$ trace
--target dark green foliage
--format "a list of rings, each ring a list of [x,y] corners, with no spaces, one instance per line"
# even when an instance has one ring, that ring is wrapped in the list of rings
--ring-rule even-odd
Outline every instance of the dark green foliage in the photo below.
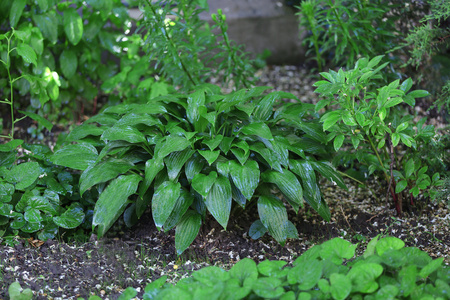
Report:
[[[216,85],[203,85],[197,87],[193,93],[163,96],[151,99],[145,104],[124,104],[110,107],[70,133],[66,140],[67,144],[55,153],[51,160],[56,164],[83,170],[80,180],[81,193],[96,185],[102,191],[96,205],[93,220],[93,227],[98,226],[98,235],[102,236],[123,212],[126,224],[133,224],[150,208],[156,226],[167,231],[176,227],[176,246],[179,254],[185,250],[197,235],[201,222],[210,213],[222,227],[226,229],[232,207],[238,205],[244,208],[255,201],[260,217],[260,235],[267,231],[279,242],[283,244],[287,237],[296,237],[295,227],[288,220],[284,202],[272,195],[272,188],[277,187],[283,194],[288,203],[297,211],[304,200],[326,220],[330,220],[330,211],[322,198],[317,181],[318,173],[346,188],[340,176],[324,158],[328,158],[330,149],[324,146],[326,138],[315,118],[311,118],[311,104],[287,104],[277,111],[273,111],[274,104],[282,98],[295,98],[291,93],[273,92],[264,96],[265,87],[237,91],[224,96]]]
[[[49,162],[49,157],[53,154],[47,146],[22,144],[23,141],[17,139],[0,146],[0,239],[7,244],[13,244],[16,236],[26,237],[31,234],[42,240],[52,239],[61,234],[61,230],[75,229],[84,223],[84,228],[89,227],[90,220],[88,215],[92,215],[93,199],[96,195],[86,194],[82,200],[77,190],[78,177]],[[17,148],[18,144],[28,151],[27,155],[21,156],[21,159],[27,161],[16,165]]]
[[[167,275],[145,286],[143,299],[224,299],[332,299],[336,300],[357,299],[447,299],[450,292],[450,268],[443,263],[443,258],[433,259],[425,252],[415,247],[406,247],[403,241],[394,237],[381,238],[377,236],[368,245],[364,254],[354,259],[356,246],[345,240],[336,238],[314,246],[294,261],[292,266],[287,266],[285,261],[264,261],[258,264],[247,258],[240,260],[228,272],[214,265],[194,272],[191,277],[182,279],[174,285],[166,283]],[[119,299],[131,299],[137,294],[133,288],[128,288]],[[88,299],[99,299],[94,296]]]

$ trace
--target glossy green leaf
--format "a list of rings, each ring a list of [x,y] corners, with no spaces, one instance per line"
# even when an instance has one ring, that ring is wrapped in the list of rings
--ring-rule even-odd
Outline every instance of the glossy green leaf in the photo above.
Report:
[[[170,153],[183,150],[190,146],[190,142],[185,138],[184,137],[172,136],[168,136],[164,139],[159,141],[158,142],[155,147],[155,151],[154,152],[156,157],[163,158],[170,154]]]
[[[133,164],[127,161],[113,158],[110,158],[106,160],[94,165],[89,166],[80,176],[80,194],[83,195],[86,190],[97,184],[101,183],[106,182],[114,178],[118,177],[118,175],[124,174],[134,166]]]
[[[101,136],[103,133],[105,129],[104,127],[99,127],[93,124],[85,124],[78,126],[73,129],[66,138],[65,142],[81,140],[82,139],[89,136]]]
[[[40,8],[43,12],[47,11],[48,7],[48,0],[37,0],[37,2]]]
[[[415,168],[415,164],[413,159],[412,158],[408,160],[405,165],[405,177],[408,178],[414,173]]]
[[[377,290],[379,286],[376,280],[383,272],[383,268],[380,264],[374,263],[366,263],[364,264],[360,264],[353,266],[348,273],[347,276],[352,282],[352,292],[358,292],[370,294]]]
[[[14,166],[7,174],[5,178],[6,181],[14,185],[16,190],[23,190],[32,185],[38,178],[41,174],[40,166],[38,162],[25,162]]]
[[[17,52],[22,58],[25,62],[30,64],[32,63],[37,66],[37,60],[36,62],[37,57],[35,52],[33,49],[33,48],[26,44],[21,44],[16,47]]]
[[[139,192],[140,197],[143,198],[143,196],[151,185],[157,174],[164,168],[164,164],[162,159],[154,157],[153,158],[147,161],[145,165],[145,173],[144,182],[140,185]]]
[[[196,175],[200,173],[200,172],[203,168],[205,164],[204,160],[201,156],[196,153],[194,153],[188,160],[185,165],[185,175],[189,182],[193,182],[192,181],[195,176]]]
[[[25,0],[13,0],[11,7],[11,9],[9,15],[9,23],[10,27],[15,28],[17,25],[21,17],[27,1]]]
[[[68,229],[72,229],[77,227],[81,224],[82,224],[85,219],[85,215],[81,206],[82,205],[71,205],[64,213],[59,216],[57,216],[53,218],[53,222],[57,225],[62,228]]]
[[[112,127],[105,130],[101,136],[101,140],[108,141],[112,141],[121,140],[126,141],[132,143],[145,143],[146,141],[144,134],[134,127],[128,126],[123,126],[117,125]]]
[[[310,161],[311,166],[323,176],[329,180],[333,183],[335,183],[340,187],[346,190],[348,190],[348,189],[339,173],[337,171],[329,162],[325,161],[321,161],[313,162],[315,161]]]
[[[32,17],[37,26],[42,32],[43,36],[47,39],[53,44],[57,44],[56,43],[58,39],[58,26],[55,26],[55,24],[58,24],[58,20],[54,11],[49,11],[49,12],[42,14],[32,14]]]
[[[229,161],[230,174],[233,181],[236,186],[241,192],[245,197],[248,201],[252,198],[253,194],[259,183],[260,177],[260,173],[258,165],[256,161],[251,160],[247,162],[244,166],[240,164],[235,161]]]
[[[204,139],[202,142],[204,144],[206,144],[211,151],[216,149],[222,141],[223,139],[223,135],[216,135],[213,139],[207,140]]]
[[[280,98],[280,93],[278,92],[273,92],[263,97],[256,107],[256,109],[253,114],[256,120],[263,121],[267,121],[270,117],[272,115],[274,103]]]
[[[77,56],[74,50],[70,49],[65,49],[61,54],[59,61],[60,63],[62,72],[66,79],[70,79],[76,72],[78,64],[78,61]]]
[[[122,175],[112,181],[100,195],[95,205],[92,225],[93,231],[96,226],[98,226],[97,234],[100,239],[104,235],[117,219],[124,211],[128,202],[129,196],[135,193],[139,183],[142,179],[142,177],[133,173],[132,175]]]
[[[249,146],[252,151],[257,153],[262,156],[262,157],[269,165],[272,169],[277,171],[279,172],[283,172],[283,168],[281,167],[281,163],[275,153],[264,145],[263,143],[256,143]]]
[[[206,198],[210,191],[214,183],[217,179],[217,173],[213,171],[206,175],[200,173],[195,175],[193,179],[192,180],[192,188],[204,198]]]
[[[264,235],[268,230],[261,221],[262,220],[257,220],[250,226],[249,231],[249,236],[253,239],[255,240],[258,239]]]
[[[18,146],[23,144],[24,141],[19,139],[15,139],[0,145],[0,152],[13,152]]]
[[[209,211],[223,228],[226,229],[231,209],[232,201],[231,185],[228,178],[219,175],[210,189],[208,194],[205,199],[205,203]]]
[[[339,134],[341,135],[336,136],[334,140],[333,144],[335,151],[340,151],[338,150],[342,147],[345,137],[343,134]]]
[[[25,212],[24,214],[24,218],[27,222],[32,223],[41,223],[43,220],[43,218],[40,211],[37,209],[32,208],[28,208]]]
[[[288,170],[283,170],[283,173],[275,171],[267,171],[261,174],[262,181],[276,184],[280,190],[289,200],[298,205],[303,206],[303,191],[300,183],[297,178],[293,173]]]
[[[269,196],[260,196],[258,200],[258,210],[259,216],[263,225],[267,228],[269,232],[275,239],[278,242],[283,246],[287,238],[288,230],[288,220],[287,213],[286,209],[281,201],[273,197]]]
[[[178,224],[192,203],[193,203],[194,199],[193,195],[184,189],[182,189],[173,209],[170,215],[167,219],[163,226],[165,231],[171,230],[173,228]]]
[[[249,151],[245,152],[243,149],[237,148],[231,148],[231,151],[238,160],[241,165],[244,165],[246,162],[250,154],[250,152]]]
[[[81,39],[83,34],[83,22],[80,16],[77,11],[73,8],[69,8],[63,12],[63,22],[64,30],[68,39],[73,45],[77,45]]]
[[[14,193],[15,189],[14,185],[9,183],[2,183],[4,182],[0,183],[0,203],[5,203],[10,202]]]
[[[342,112],[340,110],[336,110],[336,111],[327,112],[326,114],[321,117],[320,121],[323,122],[323,129],[324,131],[329,129],[330,128],[340,120],[341,120],[342,116]]]
[[[407,186],[407,181],[405,180],[401,180],[396,184],[395,189],[395,193],[399,193],[403,191]]]
[[[132,113],[128,113],[120,119],[117,123],[117,125],[129,126],[133,126],[138,124],[142,124],[146,125],[150,127],[154,125],[158,125],[162,123],[155,117],[149,114],[143,113],[144,114]]]
[[[201,224],[201,216],[197,213],[193,211],[188,211],[183,217],[179,224],[177,226],[175,232],[175,244],[177,255],[181,255],[189,246],[193,242],[195,238],[198,234]]]
[[[430,95],[430,93],[424,90],[415,90],[408,93],[408,95],[409,97],[416,98],[426,97]]]
[[[205,94],[204,90],[200,89],[196,91],[194,93],[190,94],[187,100],[188,106],[186,110],[187,117],[191,124],[195,124],[199,120],[200,116],[199,108],[205,105]]]
[[[179,182],[175,183],[171,181],[165,181],[158,187],[153,196],[152,203],[152,213],[153,219],[157,228],[161,228],[169,217],[177,202],[177,200],[180,196],[180,192],[181,186]]]
[[[256,263],[251,259],[247,258],[242,258],[244,259],[239,260],[230,270],[229,272],[231,277],[234,278],[238,279],[239,283],[240,286],[244,286],[250,284],[250,285],[254,283],[257,279],[258,277],[258,271]]]
[[[168,175],[170,180],[174,181],[177,177],[181,169],[187,161],[187,160],[191,158],[195,152],[194,150],[189,149],[185,149],[182,151],[173,152],[163,159],[167,168]]]
[[[220,150],[213,151],[209,150],[198,150],[198,152],[201,156],[205,158],[209,165],[211,165],[216,161],[220,154]]]
[[[243,127],[240,132],[243,134],[248,135],[255,135],[262,138],[269,140],[273,140],[273,137],[269,127],[263,122],[254,122]]]
[[[65,146],[59,150],[55,152],[51,159],[52,162],[57,165],[61,165],[67,167],[78,170],[84,170],[96,162],[97,157],[98,153],[95,147],[89,144],[85,143],[80,143],[76,144],[70,144]]]

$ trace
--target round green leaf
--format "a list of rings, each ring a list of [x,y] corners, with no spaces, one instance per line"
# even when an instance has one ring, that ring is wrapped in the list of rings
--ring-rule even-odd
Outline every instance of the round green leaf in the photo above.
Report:
[[[79,205],[72,205],[71,207],[62,214],[53,218],[53,222],[57,225],[62,228],[68,229],[72,229],[77,227],[81,224],[82,224],[85,218],[85,215],[81,206]]]
[[[39,163],[35,162],[28,162],[17,165],[15,165],[7,175],[5,179],[10,183],[14,184],[16,190],[24,190],[35,182],[41,174]]]

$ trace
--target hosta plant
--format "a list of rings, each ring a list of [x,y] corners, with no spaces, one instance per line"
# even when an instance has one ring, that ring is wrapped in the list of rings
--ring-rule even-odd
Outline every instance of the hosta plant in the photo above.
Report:
[[[251,234],[255,239],[267,231],[282,245],[287,237],[296,235],[296,228],[288,219],[285,203],[297,211],[305,201],[326,220],[330,220],[330,212],[321,194],[317,181],[320,174],[346,188],[341,178],[326,159],[330,150],[326,145],[326,137],[316,119],[310,117],[311,107],[307,104],[290,104],[277,111],[272,108],[279,98],[294,98],[292,94],[277,92],[262,95],[267,87],[240,90],[226,95],[221,94],[219,87],[212,85],[199,85],[192,93],[162,96],[150,100],[145,104],[123,104],[108,108],[72,131],[67,138],[67,144],[55,152],[51,160],[56,164],[83,171],[80,178],[80,194],[84,193],[95,186],[101,193],[95,207],[92,226],[97,228],[97,233],[100,238],[123,213],[126,225],[132,225],[144,214],[150,210],[157,228],[167,231],[175,227],[175,241],[178,254],[182,253],[192,242],[197,235],[203,219],[211,215],[226,230],[233,206],[247,207],[253,204],[257,206],[260,219],[252,225]],[[274,192],[276,187],[283,195],[281,200]]]
[[[435,137],[434,127],[430,125],[424,126],[425,118],[416,123],[412,122],[414,118],[399,106],[404,103],[414,108],[416,98],[428,96],[428,92],[421,90],[411,91],[412,80],[408,79],[401,83],[398,79],[384,86],[376,80],[381,78],[380,72],[388,63],[379,65],[383,56],[378,56],[370,60],[364,57],[358,61],[353,69],[346,71],[341,69],[337,72],[333,71],[320,73],[326,80],[317,81],[314,85],[318,88],[314,91],[324,98],[316,104],[316,112],[326,107],[333,107],[322,116],[323,128],[328,134],[328,140],[332,142],[336,151],[346,144],[350,151],[342,151],[336,157],[336,162],[342,164],[350,166],[355,159],[359,162],[359,169],[364,171],[365,177],[379,171],[386,180],[389,191],[394,199],[398,214],[402,213],[402,192],[406,192],[406,196],[412,201],[413,197],[417,197],[421,190],[426,190],[431,186],[436,186],[441,184],[439,173],[429,169],[422,162],[423,149],[427,147]]]

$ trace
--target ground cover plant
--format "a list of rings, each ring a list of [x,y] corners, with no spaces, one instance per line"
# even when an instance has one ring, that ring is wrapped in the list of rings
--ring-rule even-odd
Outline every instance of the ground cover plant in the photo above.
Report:
[[[392,299],[396,298],[407,299],[446,299],[450,291],[450,268],[443,264],[443,258],[433,259],[425,252],[415,247],[405,247],[405,243],[398,238],[377,236],[369,242],[365,251],[362,255],[355,257],[355,250],[357,246],[341,238],[336,238],[314,246],[293,261],[292,265],[287,265],[287,261],[273,260],[264,260],[258,264],[247,258],[240,260],[228,271],[215,266],[206,267],[193,273],[190,277],[182,279],[174,285],[166,282],[168,276],[163,276],[145,287],[142,299],[212,299],[280,299],[332,299],[337,300],[350,299]],[[31,289],[22,289],[17,281],[9,286],[10,299],[31,299],[33,295]],[[135,288],[129,287],[117,299],[134,299],[138,293]],[[98,296],[89,296],[90,300],[103,299]]]

